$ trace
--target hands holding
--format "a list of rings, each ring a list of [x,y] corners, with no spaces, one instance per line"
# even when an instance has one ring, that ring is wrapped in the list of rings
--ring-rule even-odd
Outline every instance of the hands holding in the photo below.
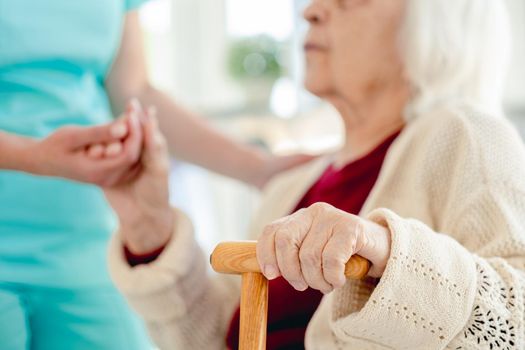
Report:
[[[169,173],[169,158],[167,144],[158,127],[158,123],[153,108],[141,114],[141,120],[143,140],[143,145],[139,159],[127,176],[128,180],[103,188],[107,199],[119,217],[120,225],[120,231],[123,242],[132,253],[139,255],[149,253],[165,245],[172,237],[174,222],[174,213],[170,206],[168,181]]]
[[[24,158],[28,159],[26,166],[21,169],[38,175],[63,177],[73,180],[95,184],[101,186],[110,186],[129,180],[131,175],[130,170],[138,162],[142,148],[142,129],[139,118],[141,111],[139,103],[131,101],[128,106],[126,113],[114,122],[105,125],[90,127],[68,126],[59,129],[44,139],[36,141],[28,140],[23,152]]]
[[[25,158],[36,161],[26,162],[24,170],[41,175],[65,177],[74,180],[96,184],[102,187],[109,202],[119,217],[124,244],[134,253],[138,255],[151,252],[164,245],[171,239],[174,223],[174,212],[170,209],[168,185],[169,162],[167,146],[161,133],[153,110],[143,111],[137,100],[129,104],[125,114],[114,122],[106,125],[91,127],[66,126],[41,141],[27,140],[28,144],[23,146]],[[305,290],[308,286],[326,293],[345,284],[344,267],[352,255],[357,254],[369,260],[372,264],[369,275],[373,277],[381,277],[388,261],[391,242],[389,229],[323,203],[318,203],[266,226],[257,246],[257,254],[261,269],[268,280],[282,276],[298,290]],[[307,161],[313,157],[300,155],[285,157],[266,157],[254,183],[262,185],[276,173]]]
[[[109,202],[119,217],[121,234],[125,244],[133,253],[140,254],[150,252],[165,244],[171,237],[173,225],[173,213],[169,204],[168,178],[169,172],[169,158],[166,143],[159,129],[154,110],[144,111],[138,101],[133,100],[128,105],[125,113],[115,122],[101,126],[87,127],[68,126],[60,129],[43,140],[33,141],[25,148],[31,159],[36,159],[27,170],[38,175],[66,177],[73,180],[95,184],[101,187]]]
[[[337,288],[342,287],[346,281],[344,274],[345,265],[352,255],[357,254],[367,259],[372,263],[368,276],[375,277],[381,277],[389,260],[391,242],[390,231],[384,227],[359,217],[340,210],[325,203],[316,203],[308,208],[302,209],[291,215],[267,225],[259,239],[257,246],[257,255],[260,266],[265,276],[270,280],[280,276],[284,277],[296,290],[303,291],[310,287],[326,294]]]

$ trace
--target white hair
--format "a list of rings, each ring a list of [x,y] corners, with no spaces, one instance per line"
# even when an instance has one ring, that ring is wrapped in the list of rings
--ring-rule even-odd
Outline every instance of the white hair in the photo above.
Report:
[[[498,115],[502,114],[502,105],[504,85],[511,49],[511,39],[509,19],[504,0],[407,0],[405,17],[400,36],[400,47],[406,75],[413,88],[414,96],[407,110],[407,118],[414,117],[428,108],[451,101],[471,104],[487,112]]]

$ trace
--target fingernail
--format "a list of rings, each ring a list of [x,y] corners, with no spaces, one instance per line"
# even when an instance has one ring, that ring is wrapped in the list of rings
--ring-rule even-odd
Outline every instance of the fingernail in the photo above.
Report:
[[[112,137],[119,138],[126,136],[127,132],[127,127],[124,123],[120,122],[117,123],[111,127],[110,132],[112,136]]]
[[[265,277],[269,280],[272,280],[278,277],[278,272],[276,268],[272,265],[265,265],[264,268],[264,273]]]
[[[299,291],[303,291],[307,289],[308,286],[303,282],[295,282],[291,283],[294,288]]]

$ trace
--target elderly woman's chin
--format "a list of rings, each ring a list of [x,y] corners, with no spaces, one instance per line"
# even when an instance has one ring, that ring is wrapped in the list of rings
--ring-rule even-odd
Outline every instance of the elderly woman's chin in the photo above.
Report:
[[[326,77],[328,76],[324,74],[320,74],[316,72],[313,72],[308,69],[307,68],[304,83],[305,88],[311,93],[321,98],[323,98],[330,94],[331,91],[333,91],[333,85],[331,81]]]

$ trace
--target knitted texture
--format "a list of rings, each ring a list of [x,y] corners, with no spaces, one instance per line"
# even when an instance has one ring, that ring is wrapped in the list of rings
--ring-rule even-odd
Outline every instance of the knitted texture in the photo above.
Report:
[[[390,148],[378,180],[367,200],[361,215],[389,228],[392,234],[391,255],[382,278],[378,280],[348,281],[344,287],[324,297],[308,327],[305,342],[306,349],[525,349],[525,150],[517,133],[505,120],[488,117],[464,107],[449,108],[434,111],[410,122]],[[146,266],[129,267],[123,257],[119,235],[115,236],[110,248],[110,268],[117,285],[137,311],[143,315],[154,338],[161,349],[222,349],[229,320],[237,305],[239,294],[238,282],[206,271],[207,262],[194,240],[191,226],[182,213],[177,212],[178,222],[173,239],[158,260]],[[251,236],[257,238],[265,224],[288,214],[331,160],[327,157],[282,174],[266,188],[260,211],[252,223]]]

